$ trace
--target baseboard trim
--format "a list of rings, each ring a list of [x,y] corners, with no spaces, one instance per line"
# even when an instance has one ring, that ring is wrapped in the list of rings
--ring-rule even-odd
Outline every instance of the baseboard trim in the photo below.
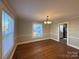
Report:
[[[79,47],[76,46],[68,43],[67,45],[74,48],[79,50]],[[59,40],[51,39],[58,42],[59,42]]]
[[[49,40],[47,38],[45,39],[40,39],[34,40],[23,42],[17,43],[14,47],[12,52],[9,58],[9,59],[13,59],[12,58],[17,47],[19,45],[30,43],[39,41],[44,40]]]
[[[69,46],[79,50],[79,47],[76,46],[71,44],[66,44]]]
[[[50,38],[52,40],[59,42],[59,40],[58,39]]]
[[[40,39],[32,40],[24,42],[17,43],[17,45],[20,45],[30,43],[39,41],[44,40],[49,40],[47,38],[45,39]]]
[[[20,45],[30,43],[40,41],[45,40],[49,40],[47,38],[45,39],[40,39],[34,40],[23,42],[18,43],[16,44],[10,57],[10,59],[12,59],[13,56],[17,46]],[[79,47],[75,46],[71,44],[66,44],[69,46],[75,48],[79,50]],[[50,39],[58,42],[60,41],[58,40],[56,40],[52,38]]]
[[[9,59],[12,59],[13,56],[17,46],[17,43],[14,47]]]

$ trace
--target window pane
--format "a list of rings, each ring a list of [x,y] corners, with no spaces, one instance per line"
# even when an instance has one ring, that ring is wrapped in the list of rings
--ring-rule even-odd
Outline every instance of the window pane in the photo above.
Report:
[[[42,37],[42,24],[33,24],[33,37]]]
[[[2,54],[3,56],[7,55],[12,47],[13,47],[14,43],[14,22],[11,16],[10,16],[5,12],[3,10],[2,15],[2,39],[3,37],[2,42]]]

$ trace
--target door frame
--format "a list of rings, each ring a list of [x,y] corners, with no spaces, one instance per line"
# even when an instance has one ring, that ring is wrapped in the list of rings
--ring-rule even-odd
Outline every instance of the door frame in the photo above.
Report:
[[[69,22],[60,22],[62,23],[58,23],[58,39],[60,43],[60,35],[59,37],[60,33],[59,34],[60,30],[59,27],[60,29],[60,24],[67,24],[67,46],[69,43]]]

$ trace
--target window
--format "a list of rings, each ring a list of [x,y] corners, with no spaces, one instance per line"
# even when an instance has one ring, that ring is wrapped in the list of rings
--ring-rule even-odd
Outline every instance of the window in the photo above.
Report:
[[[2,39],[3,37],[2,42],[2,53],[3,57],[9,53],[12,48],[14,44],[14,21],[12,17],[8,15],[5,11],[2,11]]]
[[[33,24],[33,37],[36,38],[42,37],[43,34],[42,29],[42,24]]]

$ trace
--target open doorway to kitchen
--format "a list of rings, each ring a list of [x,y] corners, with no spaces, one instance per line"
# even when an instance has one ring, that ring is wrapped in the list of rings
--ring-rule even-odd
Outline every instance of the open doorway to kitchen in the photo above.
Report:
[[[63,23],[59,24],[59,41],[62,43],[67,44],[68,38],[68,24],[66,23]]]

